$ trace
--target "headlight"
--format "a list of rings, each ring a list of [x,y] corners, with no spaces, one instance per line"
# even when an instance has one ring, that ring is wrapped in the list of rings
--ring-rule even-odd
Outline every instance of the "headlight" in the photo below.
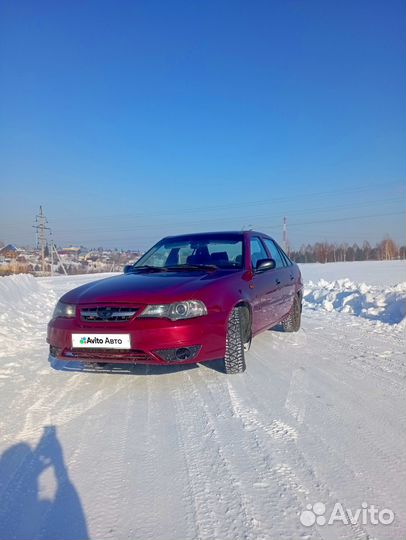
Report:
[[[66,318],[74,318],[76,314],[76,306],[72,304],[67,304],[60,301],[59,301],[56,306],[52,317],[54,319],[59,317]]]
[[[170,304],[152,305],[148,305],[139,317],[164,318],[168,318],[172,320],[188,319],[197,317],[207,315],[207,308],[203,302],[196,300],[191,300],[189,301],[177,302]]]

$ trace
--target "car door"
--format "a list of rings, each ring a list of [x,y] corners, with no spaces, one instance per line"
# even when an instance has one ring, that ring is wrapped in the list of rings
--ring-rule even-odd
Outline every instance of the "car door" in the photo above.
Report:
[[[271,258],[274,259],[276,264],[275,269],[278,273],[278,279],[280,282],[280,300],[279,313],[280,319],[290,311],[293,302],[293,298],[295,291],[294,278],[291,269],[288,265],[288,258],[284,256],[284,254],[281,249],[276,243],[276,242],[269,238],[264,238],[264,243],[268,251]]]
[[[285,308],[287,314],[291,310],[296,292],[295,268],[292,262],[280,246],[274,241],[280,253],[285,264],[284,279],[284,286]]]
[[[253,313],[253,332],[256,333],[277,323],[280,318],[280,299],[280,277],[277,271],[271,269],[260,272],[256,271],[256,265],[259,260],[269,258],[268,254],[260,237],[253,236],[250,240],[250,258],[253,276],[250,286],[252,290],[252,299],[251,301]]]

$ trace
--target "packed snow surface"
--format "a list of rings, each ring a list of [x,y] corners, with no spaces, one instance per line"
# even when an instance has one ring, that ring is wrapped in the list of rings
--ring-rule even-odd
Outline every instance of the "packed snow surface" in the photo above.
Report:
[[[57,299],[66,291],[102,275],[43,278],[20,276],[0,278],[0,450],[0,538],[111,539],[173,540],[186,539],[375,539],[400,540],[406,534],[406,466],[404,401],[406,381],[404,341],[406,288],[404,261],[302,265],[305,290],[302,330],[290,335],[276,329],[257,336],[247,356],[247,372],[231,377],[220,372],[221,362],[183,368],[134,366],[131,370],[84,371],[78,363],[55,371],[48,363],[46,325]],[[314,507],[327,518],[337,502],[354,513],[364,504],[394,511],[394,521],[387,525],[361,521],[310,524],[303,516],[316,518],[306,505],[325,504]]]

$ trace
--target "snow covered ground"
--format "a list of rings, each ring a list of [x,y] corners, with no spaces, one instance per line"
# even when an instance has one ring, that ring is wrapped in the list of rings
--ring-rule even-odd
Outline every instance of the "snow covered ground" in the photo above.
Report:
[[[346,262],[329,263],[323,264],[317,263],[305,264],[301,265],[301,269],[304,281],[316,281],[322,278],[328,281],[332,281],[344,278],[347,278],[355,282],[361,283],[366,281],[369,285],[386,286],[391,286],[406,281],[406,261],[401,260],[397,261],[368,261]]]
[[[406,310],[405,300],[406,294],[406,265],[404,261],[393,261],[389,263],[384,261],[329,263],[324,265],[318,264],[302,265],[303,278],[306,284],[304,294],[305,306],[314,309],[320,309],[326,311],[338,311],[352,314],[375,321],[378,323],[397,324],[405,320]]]
[[[247,373],[225,377],[217,363],[183,369],[135,366],[130,373],[114,373],[53,370],[49,365],[45,340],[46,324],[56,300],[65,290],[101,276],[38,278],[23,276],[0,278],[0,538],[69,538],[166,540],[193,539],[402,539],[406,533],[405,402],[406,371],[404,346],[405,268],[404,262],[369,262],[302,266],[306,287],[302,329],[297,335],[271,330],[255,338],[247,359]],[[392,524],[372,524],[370,519],[349,520],[349,512],[330,525],[326,523],[336,502],[353,513],[374,507],[391,509],[395,515]],[[318,524],[309,525],[317,516],[306,507],[318,503]]]

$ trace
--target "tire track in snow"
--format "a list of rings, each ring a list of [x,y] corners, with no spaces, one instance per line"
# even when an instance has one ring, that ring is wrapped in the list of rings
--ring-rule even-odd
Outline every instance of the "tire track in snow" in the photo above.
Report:
[[[306,404],[306,395],[308,392],[307,385],[308,387],[308,379],[304,369],[294,369],[289,384],[289,389],[284,406],[298,423],[302,424],[305,418],[307,405]]]
[[[99,377],[96,381],[96,386],[88,389],[85,385],[87,381],[83,377],[84,373],[77,373],[69,376],[62,388],[58,387],[48,392],[42,392],[43,394],[35,403],[31,405],[27,411],[22,429],[12,438],[20,440],[27,440],[37,436],[41,432],[43,425],[54,424],[60,426],[73,420],[82,415],[86,414],[106,400],[110,399],[113,395],[121,391],[125,386],[125,380],[117,381],[115,386],[113,392],[108,392],[109,381],[105,378]],[[90,391],[91,393],[85,396],[77,394],[83,388],[84,391]]]
[[[41,379],[35,380],[32,386],[28,386],[26,391],[22,392],[23,396],[22,400],[16,403],[13,402],[11,406],[14,412],[15,417],[21,421],[22,426],[19,428],[13,425],[16,431],[11,431],[3,436],[3,442],[15,442],[15,440],[26,440],[36,439],[42,431],[42,427],[47,424],[52,423],[49,417],[50,412],[56,410],[61,402],[63,401],[74,385],[72,374],[62,388],[58,387],[53,389],[43,383],[41,385]],[[32,403],[32,394],[40,396]]]
[[[75,476],[80,477],[81,471],[77,469],[78,465],[80,468],[82,454],[88,443],[82,435],[76,442],[75,446],[68,452],[64,448],[62,449],[66,468],[67,476],[58,479],[57,489],[61,491],[67,482],[72,482],[73,487],[75,483],[73,479]],[[52,506],[50,506],[48,512],[44,514],[41,524],[38,536],[33,535],[33,537],[41,539],[47,539],[51,536],[49,532],[50,527],[54,529],[52,532],[54,534],[55,527],[58,528],[58,523],[52,523],[49,516],[52,512]],[[91,428],[93,421],[92,416],[86,416],[83,421],[81,433],[87,434]],[[80,494],[78,492],[78,496],[84,517],[85,523],[87,523],[88,519],[86,508],[81,500]],[[61,437],[61,433],[59,433],[59,437]],[[64,438],[63,433],[61,438]]]
[[[108,395],[105,400],[111,399],[107,418],[102,408],[98,414],[92,414],[93,421],[91,429],[92,448],[86,447],[86,455],[83,454],[82,469],[93,472],[95,486],[89,485],[92,502],[92,513],[89,517],[89,526],[91,534],[94,538],[112,539],[121,538],[120,533],[123,527],[122,514],[122,506],[126,512],[129,503],[123,492],[127,470],[126,454],[127,448],[129,418],[132,414],[132,403],[127,393],[132,391],[132,384],[139,382],[128,375],[127,384]],[[82,432],[82,437],[89,439],[89,433]]]
[[[305,509],[306,503],[312,503],[316,501],[337,502],[343,501],[331,491],[328,482],[323,482],[316,463],[316,467],[309,459],[309,452],[304,451],[295,443],[298,441],[292,441],[287,438],[283,441],[263,437],[264,430],[253,430],[264,452],[268,452],[277,462],[272,471],[277,474],[276,480],[281,487],[281,492],[290,488],[294,506],[296,506],[296,515],[291,522],[297,522],[300,533],[310,530],[300,527],[299,516],[300,512]],[[242,402],[234,393],[234,406],[237,414],[247,423],[248,431],[251,431],[253,426],[260,426],[266,421],[262,414],[264,402],[255,391],[254,378],[250,372],[246,378],[240,380],[245,390],[241,393],[244,397]],[[348,537],[363,540],[370,537],[359,525],[349,525],[350,532]],[[245,401],[258,404],[257,414],[254,422],[250,422],[250,414],[245,415]],[[329,530],[317,527],[311,530],[312,538],[319,537],[329,537]],[[317,450],[323,457],[320,462],[327,459],[323,450],[323,446],[318,440]],[[340,467],[338,464],[336,468],[337,477],[340,477]],[[233,391],[229,397],[233,402]],[[234,380],[228,382],[230,387]],[[261,378],[267,376],[264,372]],[[333,467],[338,462],[334,460]],[[282,411],[275,410],[275,414]],[[311,451],[310,456],[315,455]],[[275,444],[279,442],[284,444]]]
[[[267,529],[264,525],[268,518],[268,512],[264,513],[256,503],[258,492],[255,488],[253,493],[251,487],[258,488],[263,487],[260,482],[250,482],[248,487],[243,485],[242,470],[243,472],[242,459],[246,465],[250,458],[240,450],[237,460],[235,454],[235,433],[229,437],[224,437],[224,432],[233,420],[229,404],[226,398],[227,394],[227,389],[221,375],[214,379],[201,369],[197,371],[198,380],[189,376],[189,381],[193,388],[193,394],[198,402],[200,408],[206,413],[208,424],[219,448],[219,457],[227,468],[229,480],[228,485],[231,489],[233,495],[238,494],[245,524],[244,538],[255,540],[267,538]],[[240,466],[236,466],[239,460]]]
[[[194,528],[190,513],[185,509],[187,476],[184,470],[184,464],[183,457],[179,451],[180,446],[179,441],[178,425],[170,385],[171,375],[156,376],[151,372],[151,368],[147,367],[145,380],[146,392],[145,403],[140,407],[144,412],[137,411],[139,428],[140,447],[137,454],[137,466],[133,468],[134,482],[138,477],[142,479],[142,485],[138,485],[134,497],[142,514],[142,518],[134,519],[133,526],[137,538],[150,539],[161,538],[172,539],[193,537]]]
[[[191,500],[194,510],[196,532],[194,537],[203,540],[217,538],[247,538],[246,529],[247,517],[244,505],[236,483],[229,471],[228,463],[225,459],[215,431],[194,387],[190,383],[191,379],[187,372],[183,372],[180,386],[173,391],[183,455],[187,466]]]
[[[269,449],[264,447],[260,434],[264,435],[267,439],[276,441],[280,444],[282,436],[280,430],[271,429],[252,415],[253,411],[249,410],[246,415],[233,390],[229,393],[231,383],[220,375],[217,380],[208,382],[207,386],[210,396],[201,394],[201,402],[210,418],[214,429],[218,435],[219,443],[226,458],[231,472],[239,489],[249,518],[247,532],[247,538],[257,539],[284,538],[286,527],[283,521],[286,509],[285,504],[279,505],[289,490],[296,491],[306,491],[289,468],[280,464],[273,465],[273,456]],[[216,403],[216,408],[209,407],[207,403]],[[200,371],[201,378],[208,376]],[[280,518],[274,517],[280,511]]]
[[[340,450],[332,446],[333,436],[330,440],[323,436],[325,430],[340,428],[340,432],[346,433],[346,428],[342,419],[351,418],[354,412],[351,406],[347,405],[345,398],[340,400],[340,414],[332,417],[332,407],[322,408],[322,402],[314,398],[308,402],[311,406],[306,415],[307,419],[304,432],[301,432],[301,445],[303,449],[302,454],[305,460],[312,456],[319,456],[321,467],[317,465],[317,460],[312,459],[317,467],[319,477],[322,470],[328,470],[329,481],[323,481],[324,495],[308,502],[313,502],[317,500],[328,502],[350,502],[348,506],[357,508],[366,497],[365,490],[361,499],[348,501],[346,495],[354,492],[353,486],[359,484],[362,477],[366,480],[369,476],[362,459],[355,465],[353,456],[357,456],[353,444],[347,448],[343,447],[342,441],[338,438],[337,443]],[[362,538],[369,538],[367,528],[359,525],[348,525],[351,537]],[[346,380],[338,379],[333,375],[330,363],[326,372],[321,372],[323,377],[334,378],[332,389],[336,390],[346,385]],[[376,445],[376,433],[370,432],[370,440],[361,443],[367,454]],[[322,343],[319,351],[314,354],[311,362],[316,363],[315,371],[319,369],[317,361],[322,358],[323,348]],[[377,494],[366,481],[366,488],[370,501],[376,501]],[[381,456],[384,462],[383,469],[390,470],[390,464],[391,460]],[[318,431],[314,430],[312,418],[317,419]],[[389,492],[383,500],[382,506],[387,506]],[[253,394],[252,401],[257,400],[261,393]],[[262,358],[258,354],[258,359],[264,366],[268,367]],[[269,402],[263,397],[264,405]],[[257,408],[264,410],[260,403]],[[283,359],[285,355],[282,351],[280,355]],[[358,438],[356,447],[360,446]],[[296,359],[292,364],[297,365]],[[306,440],[304,445],[303,434]],[[376,472],[374,468],[374,475],[376,478]],[[320,365],[326,365],[322,361]],[[351,461],[347,458],[351,456]]]
[[[157,507],[157,491],[159,484],[159,466],[157,453],[153,438],[152,424],[154,420],[153,403],[153,392],[150,371],[150,367],[146,366],[146,375],[143,382],[142,394],[138,396],[138,401],[132,400],[132,406],[136,406],[137,409],[131,417],[137,427],[137,434],[140,440],[142,447],[137,455],[137,457],[142,465],[142,474],[145,484],[145,493],[139,494],[139,487],[135,496],[135,500],[142,500],[141,506],[143,510],[142,520],[136,520],[134,524],[134,529],[135,537],[145,539],[151,538],[151,532],[157,530],[158,521],[160,517],[159,509]],[[144,418],[143,425],[139,426],[135,419],[136,414]],[[131,481],[136,483],[138,479],[136,473]],[[126,456],[130,460],[130,456]]]
[[[305,503],[300,504],[309,493],[298,476],[298,471],[282,461],[286,452],[291,453],[295,441],[288,437],[284,441],[280,436],[270,437],[269,430],[261,429],[266,424],[250,417],[251,411],[245,416],[244,407],[232,390],[230,400],[223,399],[219,402],[218,396],[228,396],[227,388],[236,378],[223,382],[219,377],[214,383],[211,379],[207,383],[207,389],[211,392],[209,397],[202,391],[203,385],[199,385],[202,405],[211,419],[215,431],[224,454],[228,459],[229,467],[237,481],[249,516],[253,516],[252,523],[257,524],[246,536],[254,538],[289,538],[292,533],[291,527],[286,528],[287,515],[301,536],[303,532],[298,517],[301,510],[305,508]],[[319,532],[314,531],[313,538],[320,538]],[[269,516],[276,516],[279,511],[279,518],[272,520]],[[209,403],[216,403],[214,411]],[[203,373],[199,370],[201,377],[207,377]],[[310,482],[315,479],[310,475]],[[234,423],[237,418],[239,423]],[[285,448],[287,443],[290,448]],[[238,440],[239,444],[234,443]]]
[[[306,428],[312,435],[314,441],[320,441],[339,466],[335,471],[336,487],[340,486],[340,502],[348,498],[347,493],[353,493],[353,486],[357,484],[360,495],[357,500],[352,499],[352,505],[358,507],[364,500],[382,507],[390,507],[399,517],[399,512],[403,509],[404,497],[406,493],[404,488],[395,496],[393,492],[391,480],[396,481],[400,472],[405,470],[405,461],[404,453],[400,452],[395,456],[392,440],[379,437],[379,431],[373,432],[367,426],[361,425],[357,431],[356,448],[353,440],[349,440],[344,433],[354,430],[348,427],[348,420],[354,413],[353,407],[343,398],[340,402],[340,411],[335,407],[322,408],[322,404],[317,402],[313,405],[312,413],[318,416],[324,415],[323,425],[308,424]],[[329,432],[333,427],[335,431],[344,435],[334,438]],[[379,421],[379,412],[374,419]],[[353,424],[357,425],[357,419],[353,419]]]
[[[279,477],[279,482],[284,486],[281,491],[287,487],[296,498],[296,522],[299,523],[299,513],[305,509],[306,504],[321,501],[329,503],[344,502],[331,487],[331,477],[338,478],[342,475],[343,466],[339,454],[323,444],[323,440],[319,440],[313,435],[315,439],[313,451],[303,451],[298,447],[294,448],[276,449],[269,450],[269,454],[280,460],[273,468]],[[323,476],[316,463],[309,461],[308,456],[313,456],[320,454],[320,463],[325,463],[334,475],[330,475],[330,481],[322,481]],[[349,524],[348,528],[352,531],[348,533],[348,538],[354,539],[365,540],[370,538],[366,531],[358,525]],[[312,538],[330,537],[329,530],[321,529],[317,532],[312,528]],[[307,477],[305,486],[301,477]],[[339,533],[341,538],[345,538],[346,534]],[[354,483],[357,479],[352,476]],[[265,439],[264,444],[268,443]]]
[[[273,430],[263,428],[267,424],[257,414],[253,415],[252,409],[247,411],[237,392],[238,382],[227,380],[229,398],[234,418],[240,423],[242,432],[240,436],[241,444],[251,476],[259,475],[258,487],[263,488],[257,493],[256,504],[262,501],[262,511],[264,515],[272,515],[274,519],[265,519],[269,527],[266,538],[291,538],[293,528],[299,535],[300,529],[300,523],[298,519],[298,513],[305,505],[308,489],[298,475],[300,471],[290,467],[284,460],[286,445],[291,449],[296,447],[295,438],[291,437],[289,431],[284,431],[285,435],[274,437]],[[250,491],[249,479],[247,478],[244,491]],[[285,527],[288,519],[289,527]],[[273,422],[269,422],[270,427]]]

